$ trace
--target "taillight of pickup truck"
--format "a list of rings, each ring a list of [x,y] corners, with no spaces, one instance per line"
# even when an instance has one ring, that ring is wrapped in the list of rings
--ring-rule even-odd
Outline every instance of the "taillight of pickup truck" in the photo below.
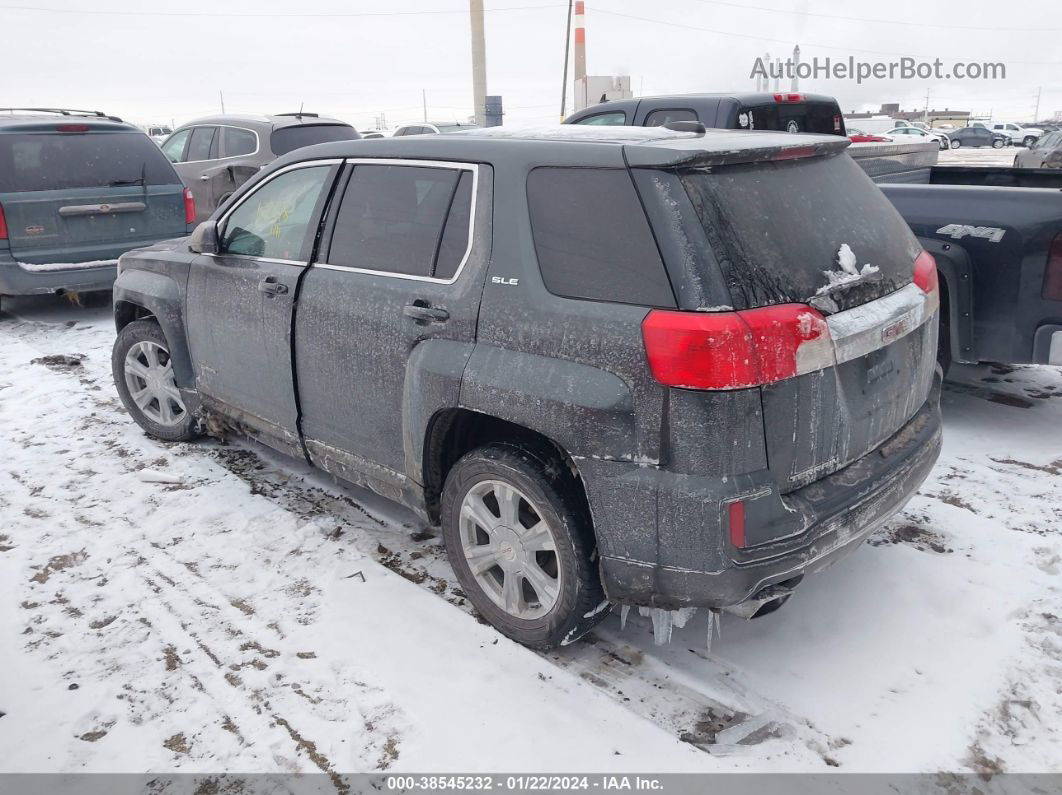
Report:
[[[1053,239],[1050,248],[1045,273],[1042,291],[1042,298],[1049,300],[1062,301],[1062,232]]]

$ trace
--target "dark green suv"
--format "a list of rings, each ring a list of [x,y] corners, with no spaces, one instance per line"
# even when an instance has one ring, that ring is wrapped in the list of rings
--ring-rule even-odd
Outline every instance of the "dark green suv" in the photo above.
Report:
[[[134,126],[98,112],[51,109],[0,109],[0,296],[108,290],[115,279],[117,257],[131,249],[187,234],[195,219],[194,203],[171,164],[146,134]]]

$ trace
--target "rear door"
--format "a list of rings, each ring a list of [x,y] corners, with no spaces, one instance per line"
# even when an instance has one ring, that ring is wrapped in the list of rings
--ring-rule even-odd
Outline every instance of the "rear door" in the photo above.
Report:
[[[419,161],[361,161],[352,164],[341,200],[333,202],[334,217],[329,224],[327,251],[307,274],[300,293],[295,342],[303,435],[313,463],[337,475],[358,482],[365,473],[400,486],[406,474],[404,423],[409,403],[420,401],[433,382],[414,380],[416,376],[457,366],[471,351],[482,284],[481,270],[489,248],[489,210],[482,186],[490,171],[481,165]],[[459,405],[455,378],[441,378],[455,393],[434,395],[448,406]]]
[[[300,455],[291,352],[292,311],[299,280],[310,259],[321,214],[339,161],[308,161],[277,172],[246,195],[218,221],[219,253],[201,256],[192,261],[187,288],[187,330],[198,390],[219,410],[243,423],[266,442],[293,455]]]
[[[206,220],[216,207],[214,181],[223,167],[219,165],[220,129],[215,125],[203,125],[190,128],[189,138],[181,160],[177,163],[176,168],[185,184],[191,191],[195,200],[197,221]]]
[[[176,173],[156,146],[143,132],[102,130],[85,124],[70,123],[39,131],[0,134],[0,202],[6,215],[11,251],[16,260],[38,264],[62,264],[114,259],[131,248],[186,234],[182,187]]]
[[[848,155],[835,155],[769,163],[737,165],[687,172],[679,177],[703,226],[736,310],[791,304],[811,305],[826,315],[840,365],[775,382],[760,389],[770,469],[785,491],[798,488],[845,466],[881,444],[907,422],[925,402],[931,387],[936,361],[936,323],[928,321],[925,295],[912,284],[913,266],[922,249],[899,213]]]

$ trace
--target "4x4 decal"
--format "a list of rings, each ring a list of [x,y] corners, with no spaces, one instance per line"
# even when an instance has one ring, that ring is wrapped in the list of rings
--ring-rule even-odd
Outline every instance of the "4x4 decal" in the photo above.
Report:
[[[949,224],[937,230],[937,234],[947,235],[957,240],[967,236],[987,239],[989,242],[997,243],[1001,241],[1006,231],[1000,228],[964,225],[960,224]]]

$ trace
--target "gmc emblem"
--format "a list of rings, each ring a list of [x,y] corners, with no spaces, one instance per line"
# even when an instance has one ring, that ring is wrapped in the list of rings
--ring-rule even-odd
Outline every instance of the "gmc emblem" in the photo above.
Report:
[[[889,344],[905,335],[909,326],[909,318],[904,317],[884,327],[881,333],[882,343]]]

